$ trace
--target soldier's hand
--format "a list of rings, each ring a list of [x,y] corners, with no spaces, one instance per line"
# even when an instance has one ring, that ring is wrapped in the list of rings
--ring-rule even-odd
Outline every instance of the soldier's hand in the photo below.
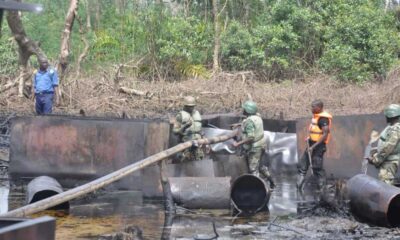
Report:
[[[192,121],[189,121],[183,125],[183,129],[185,129],[191,126],[192,125]]]
[[[377,154],[378,151],[376,147],[375,148],[371,148],[370,152],[370,156],[375,156],[373,155]]]
[[[376,157],[377,154],[375,154],[371,157],[368,157],[366,158],[370,164],[375,165],[373,166],[379,167],[380,163],[378,159]]]
[[[235,129],[239,128],[241,125],[241,123],[237,123],[235,124],[231,124],[230,126],[232,130]]]
[[[232,143],[232,146],[236,148],[239,147],[239,143],[235,141]]]

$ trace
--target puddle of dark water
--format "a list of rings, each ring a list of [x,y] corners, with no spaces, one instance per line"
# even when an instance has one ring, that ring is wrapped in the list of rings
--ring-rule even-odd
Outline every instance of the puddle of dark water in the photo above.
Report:
[[[386,235],[382,239],[389,239],[399,233],[392,229],[380,228],[371,228],[367,225],[359,223],[343,214],[327,199],[335,199],[335,191],[331,191],[328,197],[322,197],[319,191],[311,184],[307,184],[303,195],[298,192],[295,185],[295,176],[285,176],[277,179],[277,187],[271,196],[269,204],[269,212],[262,212],[250,217],[246,216],[231,216],[230,210],[206,210],[186,211],[179,209],[178,214],[165,216],[163,206],[160,201],[142,201],[123,194],[114,199],[107,197],[107,201],[93,203],[96,198],[90,198],[71,202],[71,208],[68,213],[60,211],[47,211],[33,216],[51,215],[57,218],[56,239],[118,239],[115,233],[122,232],[128,227],[138,231],[142,237],[136,239],[211,239],[218,234],[218,239],[317,239],[321,238],[330,239],[353,239],[365,236],[377,238],[382,232]],[[23,205],[25,200],[24,189],[20,187],[12,190],[6,202],[7,186],[5,184],[0,200],[0,211],[6,211],[4,205],[12,209]]]
[[[126,226],[135,226],[141,229],[142,235],[144,239],[192,239],[197,236],[199,239],[216,236],[213,226],[213,223],[220,237],[231,238],[236,238],[240,235],[246,235],[246,229],[254,231],[253,227],[242,227],[251,222],[265,222],[274,217],[279,216],[296,215],[297,211],[297,201],[298,197],[296,189],[290,178],[284,178],[279,180],[277,188],[272,195],[269,205],[270,212],[263,212],[251,217],[231,217],[229,210],[221,211],[195,211],[197,214],[189,214],[185,213],[165,218],[163,207],[161,202],[157,201],[147,201],[143,203],[136,201],[130,202],[129,199],[117,199],[107,198],[108,202],[92,203],[90,199],[76,203],[72,202],[70,211],[68,213],[60,211],[47,211],[33,216],[51,215],[57,218],[57,228],[56,233],[57,239],[97,239],[101,236],[123,231]],[[25,200],[24,187],[14,188],[9,197],[10,210],[24,205]],[[3,203],[8,207],[7,200],[5,196]]]

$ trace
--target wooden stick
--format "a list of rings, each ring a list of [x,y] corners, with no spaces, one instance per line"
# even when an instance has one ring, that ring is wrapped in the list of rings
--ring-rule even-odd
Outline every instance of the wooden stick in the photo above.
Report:
[[[11,211],[1,215],[0,217],[22,217],[36,213],[76,198],[99,189],[116,181],[134,172],[164,159],[175,154],[193,146],[196,142],[198,146],[222,142],[228,140],[236,135],[236,131],[232,131],[230,134],[217,136],[207,139],[206,138],[193,141],[189,141],[182,143],[146,158],[138,162],[132,164],[125,167],[93,181],[67,191],[56,195]]]

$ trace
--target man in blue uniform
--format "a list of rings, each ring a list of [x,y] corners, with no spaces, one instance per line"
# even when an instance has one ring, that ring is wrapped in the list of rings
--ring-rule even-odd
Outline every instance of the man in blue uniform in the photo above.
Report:
[[[57,73],[55,69],[49,67],[47,60],[43,60],[39,63],[40,67],[38,71],[35,71],[33,78],[33,84],[32,88],[33,92],[32,94],[35,99],[36,97],[35,107],[37,115],[47,114],[52,114],[53,100],[58,105],[59,99],[57,91],[58,84],[58,77]]]

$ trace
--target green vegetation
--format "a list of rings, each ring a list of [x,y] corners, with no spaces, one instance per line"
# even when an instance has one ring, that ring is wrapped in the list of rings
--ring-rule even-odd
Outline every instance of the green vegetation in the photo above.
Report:
[[[384,11],[384,0],[299,0],[295,1],[269,0],[219,0],[219,23],[221,27],[221,42],[220,63],[223,71],[255,71],[268,80],[292,78],[316,69],[335,76],[340,80],[359,83],[384,77],[397,61],[400,49],[399,34],[399,14],[394,10]],[[89,18],[91,27],[85,30],[85,37],[89,40],[90,48],[88,55],[82,66],[85,71],[90,72],[96,66],[108,65],[142,59],[135,73],[145,79],[153,77],[158,74],[173,79],[184,77],[208,77],[211,68],[214,43],[214,26],[211,1],[207,0],[177,1],[161,4],[157,1],[133,0],[119,1],[115,0],[88,0],[80,2],[79,15],[85,27]],[[41,15],[23,14],[24,27],[31,38],[41,43],[41,47],[51,59],[56,60],[59,54],[60,38],[69,1],[61,0],[35,0],[44,4],[47,11]],[[17,69],[16,47],[8,40],[9,36],[5,30],[0,47],[0,74],[10,74]],[[75,21],[71,47],[71,62],[76,64],[79,55],[84,47],[79,31],[79,24]]]

